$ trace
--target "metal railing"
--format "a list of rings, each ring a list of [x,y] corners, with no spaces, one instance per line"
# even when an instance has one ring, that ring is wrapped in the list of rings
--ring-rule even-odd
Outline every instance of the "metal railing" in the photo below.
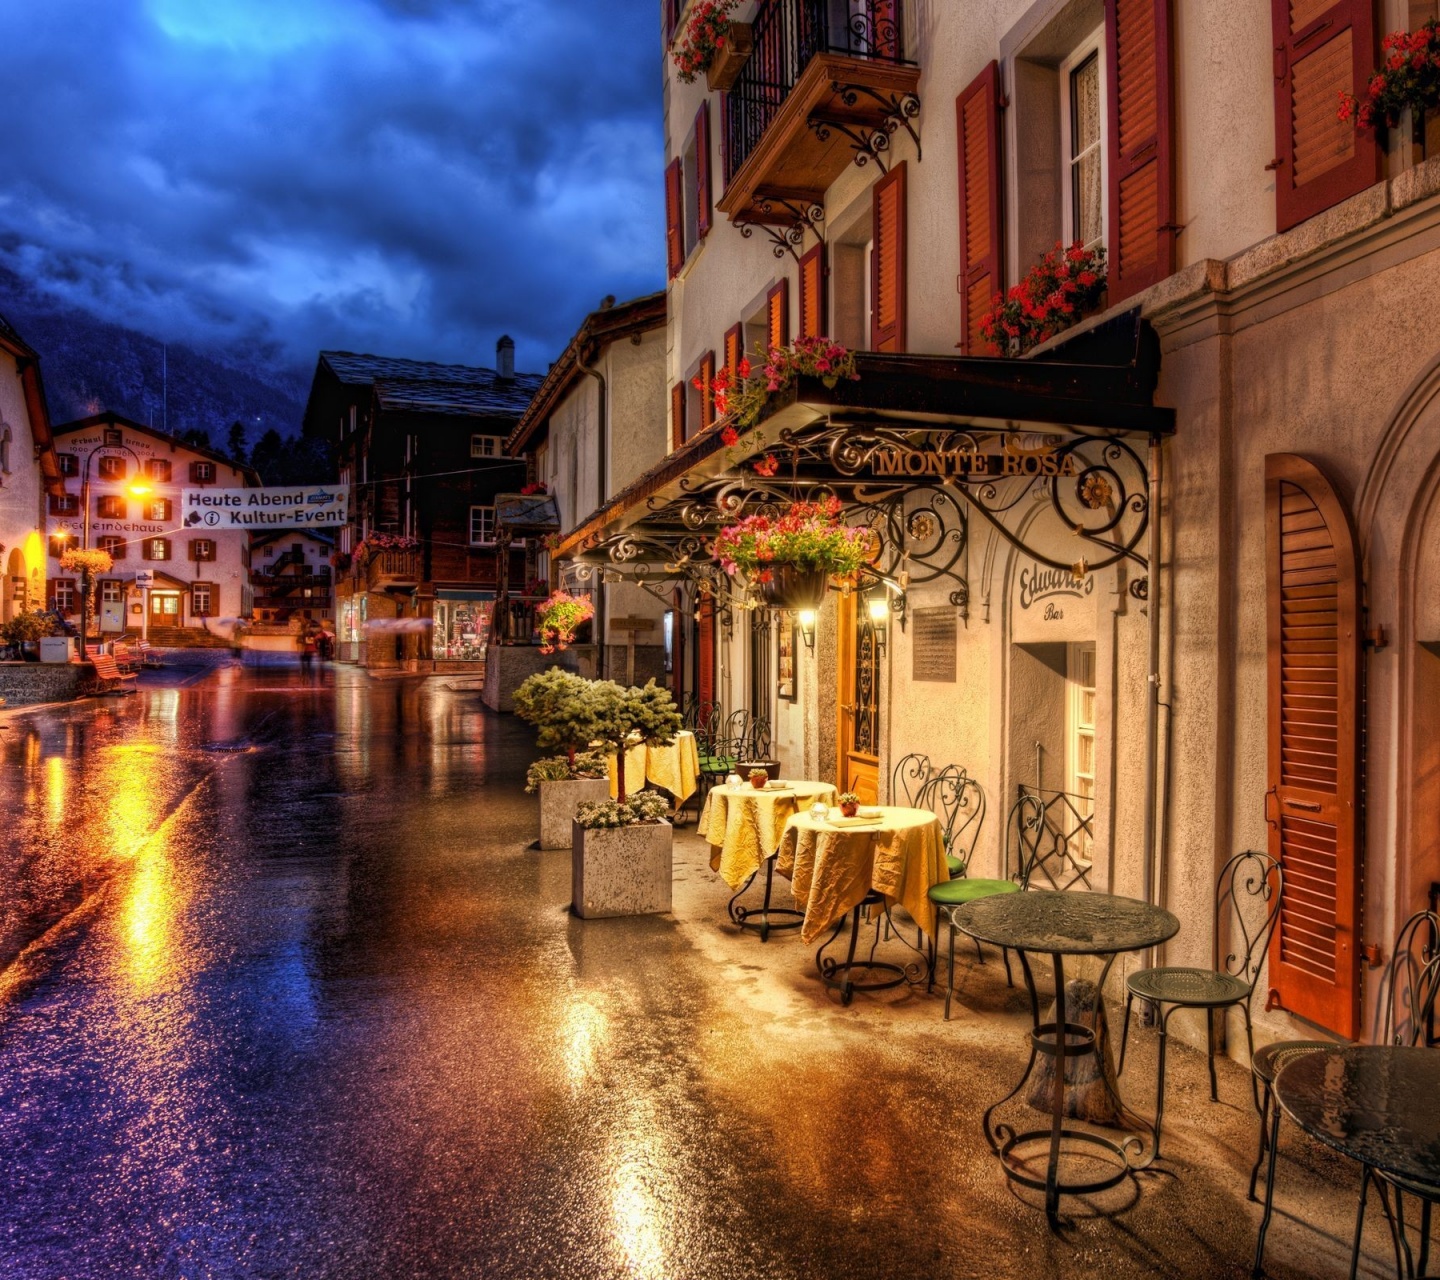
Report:
[[[757,146],[808,65],[817,55],[828,53],[905,64],[902,0],[762,0],[752,22],[753,51],[725,100],[724,137],[725,174],[727,182],[740,169]]]

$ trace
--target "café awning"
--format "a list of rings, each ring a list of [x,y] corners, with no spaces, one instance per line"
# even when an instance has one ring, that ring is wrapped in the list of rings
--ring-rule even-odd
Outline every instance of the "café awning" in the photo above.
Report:
[[[805,376],[769,398],[762,418],[727,445],[722,423],[691,438],[567,535],[554,553],[584,576],[598,568],[642,581],[700,577],[723,589],[705,546],[717,527],[754,512],[778,510],[791,501],[833,495],[841,500],[847,522],[871,528],[876,538],[875,573],[901,587],[949,578],[955,605],[966,608],[970,520],[978,518],[1038,562],[1082,574],[1124,561],[1148,571],[1143,542],[1150,516],[1148,449],[1174,430],[1174,411],[1153,403],[1159,372],[1158,340],[1136,311],[1108,322],[1040,356],[1026,360],[861,353],[856,358],[859,379],[833,385]],[[1143,576],[1131,588],[1143,595]]]

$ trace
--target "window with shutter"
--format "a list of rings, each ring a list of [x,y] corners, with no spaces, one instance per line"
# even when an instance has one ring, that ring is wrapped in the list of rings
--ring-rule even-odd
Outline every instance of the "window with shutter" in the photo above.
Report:
[[[902,161],[876,182],[873,188],[873,245],[871,259],[871,325],[870,344],[873,351],[903,352],[906,348],[906,163]]]
[[[716,366],[716,357],[714,351],[709,351],[702,359],[698,374],[699,384],[699,417],[700,429],[704,430],[713,426],[715,420],[714,397],[713,385]]]
[[[766,296],[766,311],[767,343],[770,348],[788,346],[790,341],[788,287],[788,279],[782,279],[769,289]]]
[[[683,223],[684,209],[682,182],[682,162],[678,157],[665,170],[666,245],[668,274],[671,279],[679,274],[685,260]]]
[[[709,122],[709,102],[708,98],[701,103],[695,120],[697,229],[699,238],[704,239],[711,227],[713,218],[710,168],[711,144]]]
[[[800,336],[806,338],[821,336],[827,332],[827,302],[825,290],[826,270],[824,246],[823,241],[810,248],[800,259],[798,277],[799,301],[798,307]]]
[[[1279,922],[1270,946],[1269,983],[1283,1008],[1351,1039],[1360,1030],[1357,939],[1361,849],[1358,808],[1360,801],[1361,633],[1358,558],[1348,510],[1319,469],[1298,455],[1278,454],[1266,458],[1268,714],[1268,816],[1270,849],[1285,869],[1285,887]]]
[[[189,465],[190,482],[198,484],[210,484],[215,480],[215,467],[213,463],[202,461],[196,461]]]
[[[686,438],[685,425],[686,389],[683,382],[672,385],[671,395],[671,441],[672,449],[679,448]]]
[[[738,384],[740,363],[744,355],[744,323],[737,323],[727,330],[724,337],[723,350],[724,366],[727,372],[732,393]]]
[[[1175,234],[1174,120],[1170,0],[1106,0],[1107,149],[1109,298],[1112,305],[1174,273]]]
[[[1359,93],[1367,82],[1376,58],[1373,0],[1272,0],[1275,93],[1277,230],[1285,230],[1364,189],[1380,178],[1380,153],[1372,131],[1356,129],[1353,121],[1340,121],[1336,112],[1341,91]]]
[[[967,355],[992,353],[980,337],[980,321],[990,311],[993,297],[1003,289],[1003,231],[1000,116],[1000,80],[998,63],[994,61],[957,97],[957,118],[960,236],[961,351]]]

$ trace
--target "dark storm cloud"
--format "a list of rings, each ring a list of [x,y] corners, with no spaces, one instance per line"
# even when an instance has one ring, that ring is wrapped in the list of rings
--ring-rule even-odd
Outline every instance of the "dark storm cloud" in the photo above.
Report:
[[[657,18],[652,0],[508,0],[48,0],[45,5],[0,0],[0,78],[8,105],[0,171],[0,263],[59,296],[162,338],[206,344],[264,343],[304,362],[322,345],[488,363],[502,330],[516,336],[521,366],[540,369],[601,295],[641,293],[661,285],[660,130]]]

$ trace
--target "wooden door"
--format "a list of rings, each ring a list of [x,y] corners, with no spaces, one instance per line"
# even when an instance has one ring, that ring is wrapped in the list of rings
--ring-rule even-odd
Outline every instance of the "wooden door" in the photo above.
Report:
[[[1278,454],[1266,458],[1268,662],[1268,814],[1270,852],[1280,860],[1285,874],[1284,900],[1269,952],[1272,996],[1283,1008],[1351,1039],[1360,1031],[1358,964],[1362,680],[1358,557],[1348,509],[1316,466],[1296,455]]]
[[[850,593],[839,598],[837,660],[838,742],[837,783],[842,791],[853,791],[867,804],[878,803],[879,732],[880,728],[879,686],[879,664],[874,627],[858,596]]]
[[[180,625],[179,612],[179,592],[159,592],[152,590],[150,594],[150,625],[155,626],[166,626],[173,627]]]

